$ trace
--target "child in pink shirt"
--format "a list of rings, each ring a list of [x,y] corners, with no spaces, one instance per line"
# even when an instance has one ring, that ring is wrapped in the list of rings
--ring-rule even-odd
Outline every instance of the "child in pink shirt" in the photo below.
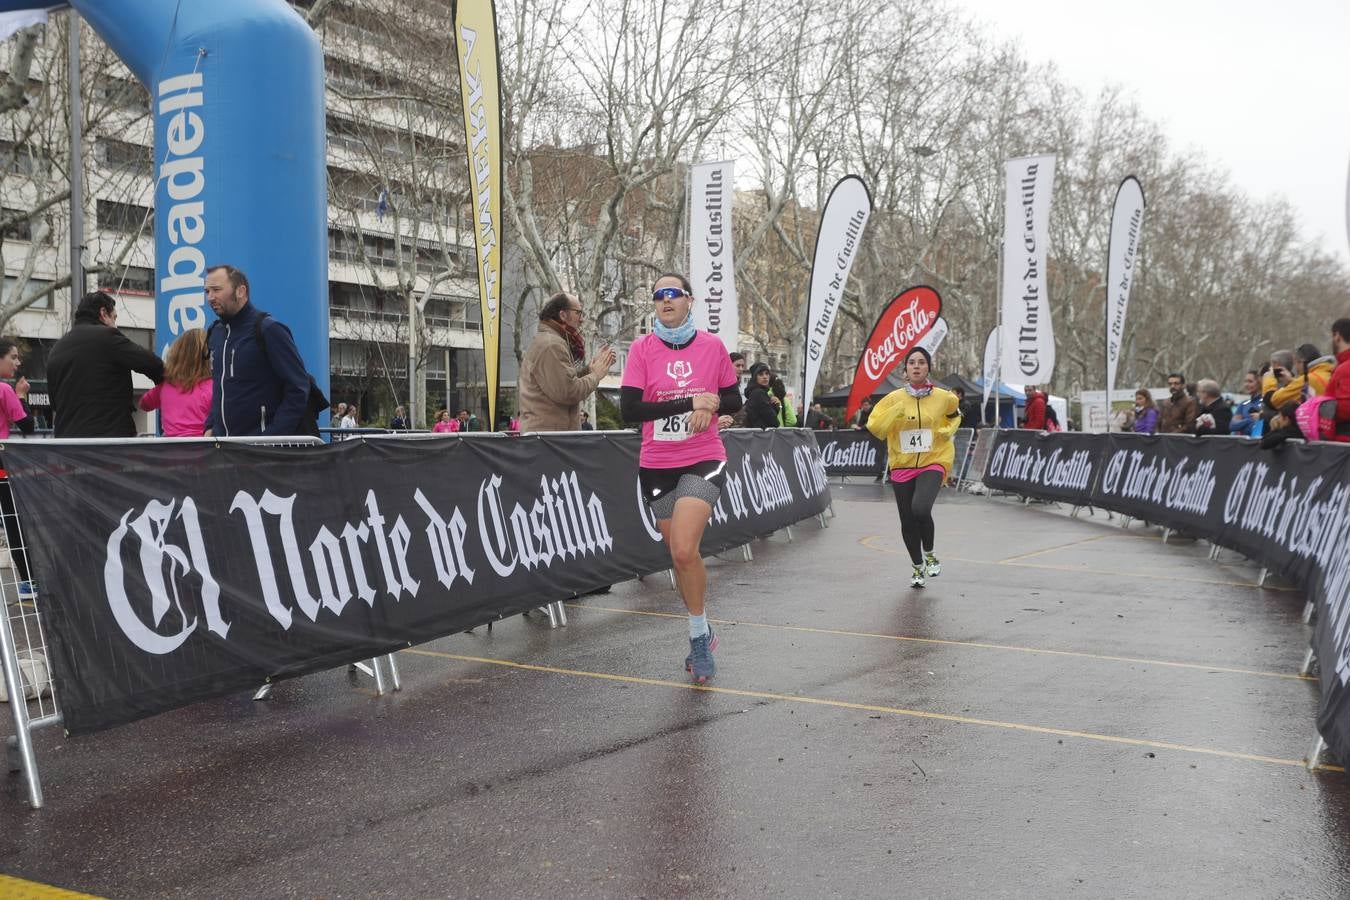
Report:
[[[139,401],[139,408],[144,411],[161,410],[161,430],[165,436],[176,437],[203,436],[212,398],[213,387],[204,329],[192,329],[185,332],[170,345],[166,357],[164,381],[144,394]]]

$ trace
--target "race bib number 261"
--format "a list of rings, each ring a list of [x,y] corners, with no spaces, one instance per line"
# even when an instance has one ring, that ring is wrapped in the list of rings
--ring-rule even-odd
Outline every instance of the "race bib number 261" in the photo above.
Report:
[[[689,420],[691,412],[654,420],[653,438],[658,441],[683,441],[689,437]]]

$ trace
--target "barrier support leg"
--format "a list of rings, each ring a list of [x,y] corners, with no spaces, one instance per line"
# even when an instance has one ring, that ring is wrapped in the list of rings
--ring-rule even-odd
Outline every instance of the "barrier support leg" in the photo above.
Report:
[[[381,668],[378,659],[370,659],[370,665],[373,671],[376,687],[377,696],[382,696],[386,693],[384,676]]]
[[[1315,605],[1313,601],[1310,600],[1305,603],[1305,607],[1302,614],[1301,619],[1301,624],[1310,624],[1315,610]]]
[[[1164,528],[1162,543],[1167,544],[1172,533],[1172,528]]]
[[[1310,771],[1317,769],[1319,759],[1326,747],[1325,741],[1319,731],[1316,735],[1309,752],[1305,760],[1306,768]]]
[[[553,604],[549,603],[542,607],[541,607],[548,617],[550,624],[550,628],[557,628],[557,621],[555,612],[553,608]]]
[[[1315,658],[1315,654],[1314,649],[1310,646],[1306,653],[1298,674],[1302,676],[1306,676],[1310,674]]]
[[[785,532],[789,543],[793,542],[794,538],[793,537],[792,527],[790,525],[785,527]]]
[[[1122,530],[1128,530],[1134,518],[1128,516],[1124,516],[1121,526]]]
[[[1268,568],[1264,567],[1260,570],[1256,584],[1259,587],[1264,587],[1269,573]]]
[[[824,512],[817,514],[816,518],[820,525],[823,530],[829,527],[828,522],[825,516]]]
[[[743,561],[748,562],[753,561],[753,556],[751,547],[749,543],[745,543],[741,548],[742,549]]]
[[[392,690],[396,692],[402,690],[401,679],[396,660],[395,654],[390,653],[384,657],[388,664],[390,671]]]
[[[556,601],[553,605],[556,611],[559,624],[565,628],[568,624],[564,604],[560,601]]]
[[[666,570],[671,588],[678,592],[678,589],[672,567],[672,569]]]
[[[34,809],[42,808],[44,801],[30,730],[27,704],[17,658],[16,647],[7,611],[3,609],[3,599],[0,599],[0,661],[3,665],[3,675],[10,700],[9,704],[16,734],[11,739],[15,746],[18,762],[23,771],[27,787],[29,805]]]

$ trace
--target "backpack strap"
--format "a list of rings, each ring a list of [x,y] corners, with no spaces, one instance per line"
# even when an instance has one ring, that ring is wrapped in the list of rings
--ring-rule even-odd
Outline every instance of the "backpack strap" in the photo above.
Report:
[[[264,323],[272,318],[269,313],[264,312],[260,312],[255,324],[254,333],[255,341],[259,346],[270,369],[271,365],[270,358],[267,353],[267,347],[264,332]]]

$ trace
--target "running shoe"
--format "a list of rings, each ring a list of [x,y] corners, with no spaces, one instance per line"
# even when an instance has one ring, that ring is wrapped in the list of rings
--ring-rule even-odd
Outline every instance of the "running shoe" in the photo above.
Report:
[[[941,573],[941,563],[932,551],[925,554],[924,563],[926,577],[930,578],[939,576]]]
[[[694,682],[701,684],[710,680],[715,675],[715,663],[712,655],[718,645],[718,640],[710,626],[708,634],[690,639],[691,651],[685,662],[686,669],[693,677]]]
[[[911,579],[911,587],[922,588],[926,585],[925,566],[921,564],[913,567]]]
[[[37,595],[37,589],[35,583],[28,581],[24,581],[17,584],[17,593],[20,600],[30,602],[36,599]]]

